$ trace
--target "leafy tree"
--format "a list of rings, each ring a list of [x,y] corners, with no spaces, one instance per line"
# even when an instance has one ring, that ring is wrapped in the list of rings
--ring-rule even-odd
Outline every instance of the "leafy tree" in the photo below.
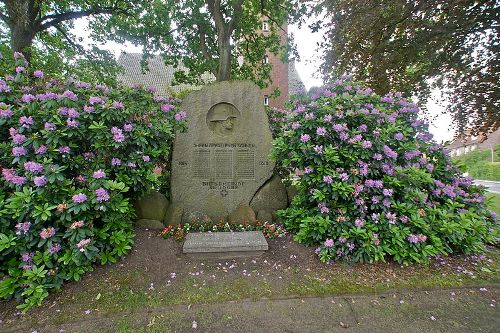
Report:
[[[164,1],[152,1],[149,9],[140,16],[129,16],[124,19],[113,17],[109,20],[100,19],[103,29],[112,27],[116,29],[115,39],[119,41],[128,40],[143,47],[143,51],[146,56],[160,51],[166,63],[176,66],[183,65],[188,70],[176,72],[176,82],[201,83],[201,74],[208,72],[214,75],[217,81],[235,79],[251,79],[263,87],[269,78],[270,66],[261,64],[267,50],[275,54],[287,54],[287,47],[280,38],[279,31],[288,20],[293,21],[298,20],[303,7],[298,0],[226,0],[168,0]],[[261,27],[263,19],[269,21],[270,32],[265,33],[256,33]]]
[[[151,1],[141,0],[133,2],[122,0],[82,0],[76,1],[0,0],[0,18],[7,27],[9,33],[0,33],[0,38],[8,38],[13,51],[23,51],[29,61],[46,63],[53,59],[52,74],[61,73],[61,64],[68,65],[73,75],[88,77],[98,80],[95,75],[113,78],[116,74],[116,65],[112,55],[93,45],[91,50],[83,48],[82,39],[77,39],[70,31],[76,18],[88,17],[91,41],[101,44],[109,40],[120,42],[130,41],[134,44],[143,46],[145,59],[154,52],[161,52],[166,62],[178,67],[182,64],[187,70],[176,73],[177,82],[200,83],[202,73],[211,72],[217,80],[242,79],[251,79],[263,87],[269,79],[271,65],[262,64],[265,53],[281,54],[285,57],[290,49],[279,36],[279,31],[287,21],[298,21],[305,8],[301,0],[155,0]],[[261,27],[263,17],[269,21],[270,32],[257,34]],[[49,68],[42,66],[49,73]]]
[[[54,1],[26,0],[0,0],[0,18],[2,23],[0,37],[3,52],[9,51],[22,52],[30,63],[42,68],[50,75],[65,76],[69,71],[72,76],[76,76],[93,81],[113,80],[116,75],[118,68],[112,54],[101,49],[94,44],[84,48],[82,39],[77,37],[69,31],[74,27],[74,20],[85,17],[89,18],[89,27],[95,35],[106,36],[109,31],[95,31],[93,18],[100,16],[106,19],[128,15],[134,15],[143,9],[143,4],[148,1],[142,1],[132,4],[128,1],[122,0],[104,0]],[[6,44],[10,44],[10,49]]]
[[[325,25],[329,34],[324,46],[322,72],[328,80],[348,71],[356,79],[366,80],[380,95],[395,89],[409,95],[414,91],[421,102],[426,102],[432,88],[441,88],[448,100],[448,111],[452,114],[455,126],[462,132],[469,126],[479,132],[497,128],[500,124],[500,70],[499,7],[496,0],[416,0],[412,1],[404,0],[323,0],[315,9],[326,13],[326,22],[319,22],[313,25],[313,30]]]

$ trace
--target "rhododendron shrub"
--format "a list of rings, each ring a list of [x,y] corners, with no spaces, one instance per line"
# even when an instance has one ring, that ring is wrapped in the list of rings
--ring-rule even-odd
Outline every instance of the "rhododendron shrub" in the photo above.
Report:
[[[323,89],[307,103],[297,104],[284,121],[283,130],[275,141],[275,158],[288,172],[295,174],[298,193],[289,208],[279,213],[289,231],[296,233],[295,240],[309,245],[318,244],[317,252],[323,261],[344,259],[362,262],[382,261],[389,257],[401,263],[428,261],[429,257],[449,253],[482,251],[486,242],[497,242],[498,229],[495,215],[486,208],[483,188],[473,185],[471,178],[463,178],[442,147],[431,140],[426,124],[418,118],[419,108],[396,93],[382,97],[344,78]]]
[[[274,107],[265,106],[265,110],[268,116],[270,128],[272,135],[273,138],[276,138],[281,133],[283,125],[285,124],[285,120],[288,113],[287,109],[282,109]]]
[[[180,112],[174,100],[154,96],[149,90],[124,88],[114,90],[81,82],[57,82],[49,79],[40,71],[27,69],[23,56],[15,53],[16,65],[12,74],[0,79],[0,297],[13,297],[26,300],[20,307],[23,311],[40,302],[47,296],[49,289],[60,287],[65,280],[80,280],[81,275],[90,270],[94,262],[113,263],[131,249],[134,235],[132,225],[134,213],[131,201],[158,185],[158,170],[168,163],[168,157],[175,130],[185,128],[185,112]]]

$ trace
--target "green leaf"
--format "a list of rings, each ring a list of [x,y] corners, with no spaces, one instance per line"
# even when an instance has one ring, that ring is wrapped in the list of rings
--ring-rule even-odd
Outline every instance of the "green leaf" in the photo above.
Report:
[[[16,245],[16,240],[15,242],[16,237],[13,235],[8,235],[1,233],[0,234],[0,252],[1,252],[7,249]]]

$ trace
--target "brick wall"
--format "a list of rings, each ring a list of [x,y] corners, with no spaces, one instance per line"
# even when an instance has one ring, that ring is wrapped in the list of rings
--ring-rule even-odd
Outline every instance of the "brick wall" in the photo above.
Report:
[[[272,82],[268,87],[262,90],[263,102],[264,104],[264,95],[270,96],[275,89],[278,87],[281,93],[277,98],[269,98],[269,106],[274,107],[280,108],[284,108],[284,105],[288,98],[289,87],[288,86],[288,63],[283,63],[281,60],[279,55],[275,55],[271,53],[268,53],[269,62],[272,66],[271,76]],[[286,43],[287,33],[287,24],[283,28],[279,30],[279,33],[283,42]],[[267,34],[263,31],[257,32]]]

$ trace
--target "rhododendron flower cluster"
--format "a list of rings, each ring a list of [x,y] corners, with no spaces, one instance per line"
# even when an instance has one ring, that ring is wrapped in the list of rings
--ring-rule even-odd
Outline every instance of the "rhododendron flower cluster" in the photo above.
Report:
[[[131,249],[133,238],[134,201],[151,189],[168,186],[164,174],[155,173],[159,166],[169,165],[169,154],[175,131],[184,129],[186,113],[179,109],[177,99],[157,96],[142,89],[121,88],[117,89],[71,80],[65,83],[52,80],[40,70],[30,68],[20,53],[14,59],[0,58],[0,68],[12,70],[13,76],[0,78],[0,238],[7,241],[0,254],[0,297],[15,297],[26,301],[18,307],[24,310],[42,302],[50,288],[58,288],[65,280],[79,280],[81,275],[90,270],[95,262],[112,263]],[[41,279],[38,272],[46,272]]]
[[[494,243],[498,233],[496,217],[487,208],[484,202],[484,188],[473,185],[470,178],[462,177],[460,172],[453,164],[444,148],[432,141],[425,121],[419,118],[419,107],[395,92],[381,97],[353,82],[346,76],[321,89],[311,99],[301,99],[283,118],[276,135],[274,157],[279,163],[283,178],[293,178],[298,194],[292,202],[291,207],[278,213],[288,229],[296,233],[295,240],[307,244],[319,244],[318,254],[323,261],[344,259],[358,261],[378,261],[391,257],[401,263],[428,261],[429,257],[444,253],[481,251],[486,243]]]

